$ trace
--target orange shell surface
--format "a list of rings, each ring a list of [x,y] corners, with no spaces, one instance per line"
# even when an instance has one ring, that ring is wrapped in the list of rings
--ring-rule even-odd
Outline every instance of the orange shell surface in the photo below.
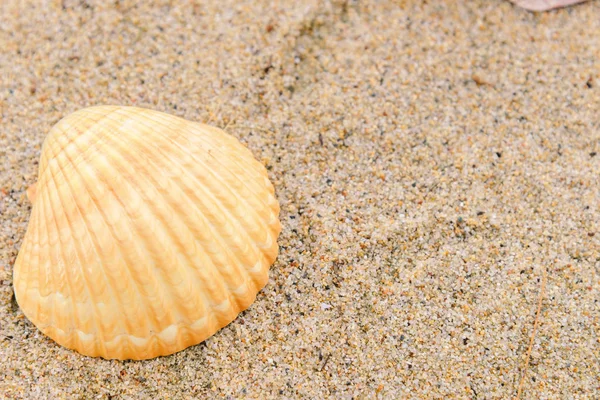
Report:
[[[43,145],[37,185],[31,192],[33,207],[27,231],[14,267],[14,287],[16,298],[25,315],[45,334],[64,346],[86,355],[115,359],[145,359],[171,354],[201,342],[235,319],[240,312],[249,307],[268,280],[268,271],[278,254],[277,238],[280,232],[279,207],[265,169],[238,140],[219,129],[159,112],[134,107],[100,106],[80,110],[64,118],[52,128]]]

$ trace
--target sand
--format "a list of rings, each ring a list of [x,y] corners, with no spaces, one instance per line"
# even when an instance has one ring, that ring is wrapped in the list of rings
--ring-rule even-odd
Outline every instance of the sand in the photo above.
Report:
[[[0,3],[0,377],[1,399],[49,399],[326,398],[345,399],[438,398],[477,399],[588,399],[600,397],[600,186],[600,1],[536,15],[499,0],[458,2],[318,1],[173,1],[139,2],[5,0]],[[97,104],[136,105],[219,126],[243,141],[268,169],[282,207],[279,257],[272,268],[270,281],[249,310],[205,342],[171,356],[140,362],[92,359],[62,348],[40,333],[22,314],[13,298],[12,268],[32,210],[24,192],[35,181],[41,144],[50,127],[71,111]]]

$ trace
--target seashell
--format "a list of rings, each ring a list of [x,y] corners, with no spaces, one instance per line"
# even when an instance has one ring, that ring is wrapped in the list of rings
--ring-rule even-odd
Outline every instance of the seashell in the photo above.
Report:
[[[43,144],[37,185],[28,191],[33,207],[27,231],[14,267],[14,288],[17,301],[24,313],[42,332],[62,345],[86,355],[115,359],[146,359],[170,354],[201,342],[232,321],[253,302],[268,280],[268,271],[278,254],[277,238],[280,232],[279,207],[265,169],[238,140],[219,129],[159,112],[134,107],[100,106],[81,110],[64,118],[53,127]]]
[[[536,11],[540,12],[547,11],[553,9],[570,6],[586,1],[588,0],[509,0],[516,5],[530,11]]]

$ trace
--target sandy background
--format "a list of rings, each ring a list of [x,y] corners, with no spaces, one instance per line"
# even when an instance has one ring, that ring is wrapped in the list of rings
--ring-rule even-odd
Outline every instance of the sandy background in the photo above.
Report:
[[[215,1],[193,4],[183,1],[132,2],[3,0],[0,9],[0,397],[12,399],[305,398],[509,398],[516,395],[524,372],[522,399],[591,399],[600,395],[600,2],[535,15],[498,0],[456,2],[386,1]],[[42,141],[52,125],[72,111],[97,104],[137,105],[220,126],[243,141],[268,168],[282,207],[281,251],[268,285],[248,311],[204,343],[174,355],[145,362],[124,362],[87,358],[55,345],[24,318],[12,296],[12,268],[31,212],[24,189],[35,180]],[[540,297],[543,304],[528,366],[525,361]]]

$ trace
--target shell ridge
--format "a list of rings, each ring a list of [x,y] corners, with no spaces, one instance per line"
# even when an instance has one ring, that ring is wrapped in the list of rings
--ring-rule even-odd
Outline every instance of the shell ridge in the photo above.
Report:
[[[222,231],[209,219],[202,213],[200,213],[211,227],[214,234],[214,239],[225,254],[228,254],[229,259],[236,259],[237,262],[232,263],[237,273],[243,276],[243,284],[247,285],[251,282],[255,286],[255,290],[259,290],[257,284],[247,270],[254,266],[255,262],[250,262],[251,266],[245,266],[250,263],[246,259],[240,259],[237,253],[232,251],[223,244]],[[144,159],[136,154],[132,154],[131,158],[137,160],[134,170],[141,170],[147,172],[144,175],[155,187],[157,183],[152,174],[147,168],[147,164],[151,164],[159,171],[164,170],[165,166],[151,158]],[[244,297],[235,294],[235,289],[239,289],[239,286],[232,286],[227,283],[229,281],[223,274],[222,269],[213,264],[213,268],[221,278],[221,284],[230,290],[226,290],[227,295],[231,304],[237,304],[239,308],[246,309],[240,305],[246,303]],[[181,193],[193,207],[203,200],[199,198],[191,199],[189,192],[194,193],[193,189],[184,184],[184,180],[172,179],[171,181],[175,183]],[[142,148],[159,152],[171,162],[176,165],[180,165],[177,159],[173,159],[170,153],[164,151],[158,146],[151,148],[146,145],[145,141],[133,139],[130,140]],[[185,217],[180,211],[180,207],[174,206],[171,200],[161,193],[161,195],[172,210],[176,213],[190,233],[193,233]],[[203,191],[207,197],[215,197],[212,193],[204,189],[205,184],[197,179],[193,174],[189,174],[185,168],[182,168],[182,173],[194,180]],[[128,142],[123,140],[117,135],[112,135],[113,144],[120,140],[122,149],[126,150],[130,147]],[[236,220],[227,208],[221,206],[221,210],[229,215],[229,222]],[[197,241],[208,255],[210,252],[202,241],[196,238],[196,243]],[[260,249],[256,248],[254,241],[249,240],[256,249],[256,255],[261,254]],[[145,127],[154,132],[151,126],[145,125]],[[184,190],[181,185],[184,185],[187,190]],[[217,204],[219,204],[219,199],[215,199]],[[214,313],[214,308],[209,309]],[[112,129],[116,132],[119,129]],[[171,226],[166,228],[171,230]]]
[[[240,149],[232,149],[228,146],[233,154],[229,154],[216,144],[213,138],[208,136],[202,124],[183,120],[189,124],[183,124],[182,130],[196,138],[205,144],[225,159],[229,159],[233,167],[237,170],[250,174],[253,179],[249,182],[241,178],[222,162],[220,157],[215,157],[210,151],[210,155],[223,167],[217,171],[227,171],[231,177],[225,178],[228,182],[230,179],[237,180],[239,184],[245,188],[254,197],[257,202],[262,204],[264,208],[269,209],[269,204],[256,194],[261,191],[263,189],[259,183],[259,178],[266,174],[266,170],[258,172],[253,168],[248,168],[240,165],[237,159],[240,155],[262,169],[264,168],[259,162],[255,160],[251,152],[247,147],[243,146],[239,140],[233,137],[226,137],[226,139],[233,139],[240,147]],[[167,138],[182,150],[197,160],[196,155],[171,137]],[[168,114],[160,113],[162,121],[152,118],[164,127],[168,129]],[[227,135],[224,131],[219,136]],[[219,177],[224,178],[220,174]]]
[[[127,107],[127,109],[137,110],[141,110],[141,114],[145,115],[155,123],[172,132],[176,132],[178,137],[185,136],[179,131],[185,131],[185,133],[190,134],[201,141],[210,148],[205,152],[215,151],[226,157],[227,155],[213,142],[212,137],[209,141],[205,132],[198,128],[190,129],[189,124],[202,125],[198,123],[184,120],[184,119],[159,112],[148,113],[148,110],[141,109],[134,107]],[[226,170],[232,177],[226,179],[237,179],[240,184],[246,188],[246,190],[254,196],[257,202],[262,203],[263,207],[269,209],[269,204],[256,195],[256,191],[248,186],[248,182],[237,177],[237,175],[230,171],[230,168],[217,157],[212,156],[221,167],[219,170]],[[208,166],[205,161],[200,159],[194,153],[170,136],[164,135],[160,137],[168,141],[174,146],[203,165],[209,170],[214,170]],[[154,127],[142,120],[135,121],[152,131],[157,131]],[[232,164],[235,164],[238,170],[249,172],[249,168],[244,168],[238,164],[236,160],[232,158]],[[174,130],[168,123],[174,120],[180,125],[178,130]],[[251,152],[246,148],[236,139],[232,137],[251,157]],[[252,158],[253,163],[257,164],[262,167],[263,166]],[[162,120],[157,119],[155,113],[161,116]],[[258,178],[259,174],[255,175],[251,174],[253,178]],[[223,178],[217,174],[216,178]]]
[[[67,280],[67,287],[69,292],[67,302],[72,312],[69,315],[69,328],[71,329],[77,326],[76,314],[77,314],[75,302],[70,300],[74,299],[70,278],[68,277],[69,273],[67,270],[67,263],[65,262],[64,255],[56,248],[59,246],[52,246],[57,264],[63,267],[58,269],[63,272],[57,274],[59,278]],[[62,240],[53,206],[57,206],[52,201],[47,190],[43,193],[44,194],[50,205],[50,214],[45,214],[51,216],[50,220],[52,220],[57,232],[58,240],[62,246]],[[69,334],[67,341],[69,347],[73,347],[73,339]],[[56,305],[56,298],[55,300],[55,307]],[[61,294],[65,297],[65,294]]]
[[[224,178],[216,173],[213,168],[209,167],[204,160],[199,159],[196,154],[192,153],[178,142],[172,138],[166,135],[162,135],[161,138],[170,142],[172,146],[184,152],[198,163],[203,165],[208,172],[218,181],[220,179],[225,185],[230,193],[238,199],[240,198],[236,190],[231,187],[229,183],[229,178]],[[247,187],[246,181],[241,179],[231,172],[227,166],[215,158],[223,168],[218,170],[227,170],[230,175],[241,183],[255,199],[259,203],[263,204],[263,208],[269,210],[274,214],[273,207],[261,199],[257,195],[255,191]],[[164,117],[169,117],[180,123],[180,130],[184,130],[201,139],[211,147],[216,150],[217,148],[214,144],[205,140],[202,135],[192,131],[185,126],[188,121],[180,118],[157,112]],[[249,210],[257,217],[253,221],[255,224],[260,225],[263,231],[270,235],[272,234],[272,230],[261,217],[253,207]],[[128,118],[132,118],[131,112],[139,112],[138,110],[147,111],[134,107],[126,107],[122,113],[115,113],[119,115],[123,116],[123,112]],[[158,151],[180,165],[179,160],[170,158],[170,154],[164,152],[160,146],[153,146],[154,150]],[[136,120],[136,122],[145,127],[150,131],[153,132],[157,129],[143,121]],[[254,239],[252,242],[259,252],[265,252],[259,244]],[[175,131],[169,126],[153,118],[151,119],[171,131]],[[113,114],[107,118],[118,124],[122,123],[117,119],[115,114]],[[231,215],[230,211],[227,207],[223,207],[228,214]],[[248,226],[245,225],[241,227],[248,232]],[[233,216],[232,221],[236,222],[238,219]],[[267,240],[270,242],[274,240],[272,236]],[[191,176],[198,182],[198,180],[193,174]],[[248,149],[244,148],[250,155],[252,155]],[[170,118],[162,118],[167,122]],[[261,166],[255,159],[253,162]],[[232,138],[241,146],[237,139]],[[142,141],[137,144],[144,145]],[[249,233],[248,237],[253,237]],[[262,179],[267,176],[261,176]],[[201,183],[202,187],[205,185]],[[275,198],[271,195],[269,196]]]
[[[268,177],[267,169],[259,162],[254,157],[250,150],[244,144],[233,137],[230,138],[237,143],[224,145],[220,143],[213,143],[211,151],[207,152],[211,162],[217,161],[225,167],[218,169],[219,176],[229,181],[232,186],[246,197],[251,197],[256,208],[269,210],[274,191]],[[198,125],[186,126],[187,133],[191,136],[189,140],[192,144],[196,141],[207,140],[205,130],[202,130]],[[223,136],[230,136],[226,132],[222,132]],[[241,163],[247,164],[242,167]],[[226,163],[221,161],[222,158]],[[212,151],[215,149],[219,151]]]
[[[91,318],[96,329],[97,334],[100,338],[99,342],[101,347],[100,354],[106,354],[107,350],[105,346],[104,347],[105,339],[104,331],[96,320],[96,316],[100,314],[98,307],[99,302],[90,288],[90,283],[86,277],[83,264],[82,249],[80,248],[81,242],[75,241],[74,246],[76,251],[77,261],[80,268],[82,279],[84,280],[86,289],[89,297],[91,301],[91,305],[94,310],[95,315]],[[68,187],[68,191],[84,226],[86,234],[92,245],[93,250],[97,257],[100,258],[87,221],[84,217],[70,182],[66,179],[66,183]],[[108,287],[114,295],[115,291],[110,282],[103,268],[100,268],[106,281]],[[65,158],[73,165],[73,161],[69,155],[64,151]],[[65,215],[70,227],[72,225],[66,212]],[[76,171],[77,175],[81,178],[80,172]],[[64,172],[61,165],[61,171],[64,175]],[[95,333],[93,337],[97,337]],[[94,344],[94,351],[95,349],[95,342]],[[52,182],[56,185],[54,181]]]
[[[186,130],[196,138],[208,144],[221,156],[231,162],[231,167],[236,171],[243,171],[250,175],[253,179],[249,182],[238,178],[239,184],[245,186],[248,191],[254,194],[262,192],[267,186],[272,186],[269,180],[263,182],[262,178],[267,176],[267,171],[263,164],[257,161],[251,150],[238,139],[230,134],[221,129],[198,122],[193,122],[190,124],[186,125]],[[232,173],[233,178],[237,177],[237,173]],[[225,142],[225,147],[218,142]],[[251,168],[243,163],[249,163]],[[263,202],[267,207],[269,203]],[[211,153],[214,158],[218,158]]]
[[[61,119],[50,131],[47,138],[42,145],[40,165],[38,169],[38,190],[40,182],[43,182],[45,176],[44,172],[48,169],[49,163],[46,159],[47,152],[51,152],[51,158],[55,158],[57,154],[53,146],[57,140],[52,136],[60,134],[67,135],[70,139],[70,141],[74,143],[80,136],[71,137],[68,133],[66,127],[63,125],[69,125],[70,128],[79,130],[73,127],[73,124],[69,121],[73,120],[78,121],[84,118],[79,112],[77,112]],[[89,148],[81,150],[81,154],[85,154],[95,148],[91,145],[97,144],[102,138],[98,137],[87,142]],[[95,113],[101,117],[93,121],[97,124],[109,115],[117,111],[118,107],[105,114]],[[65,172],[60,172],[65,180],[66,178]],[[72,164],[74,168],[78,165],[73,161]],[[59,152],[63,149],[62,145]]]
[[[78,168],[74,168],[75,172],[80,178],[82,182],[82,186],[92,201],[96,210],[102,217],[104,223],[111,235],[114,241],[117,241],[111,225],[106,222],[106,215],[98,204],[95,197],[89,188],[84,177],[81,174]],[[100,268],[118,304],[123,304],[123,300],[119,293],[119,291],[114,285],[111,279],[104,268]],[[86,220],[85,222],[86,230],[91,236],[93,247],[98,257],[100,258],[99,252],[97,246],[97,237],[89,227]],[[127,313],[121,312],[122,318],[118,320],[121,331],[127,331],[122,323],[128,319]],[[136,280],[131,278],[131,271],[126,267],[131,280],[135,281],[136,289],[139,299],[140,297],[141,304],[145,304],[142,294],[139,291]],[[121,250],[120,246],[116,246],[122,259],[127,267],[129,267],[129,263]],[[154,326],[153,319],[149,316],[147,307],[144,307],[146,310],[148,325]],[[102,182],[106,187],[110,187],[104,179]],[[80,148],[77,144],[73,144],[78,148]],[[98,144],[102,141],[99,139]],[[76,127],[72,127],[72,129],[76,129]],[[71,161],[70,157],[66,157]]]
[[[166,285],[166,290],[163,294],[168,295],[173,306],[177,309],[180,315],[187,315],[185,298],[178,294],[171,285]],[[122,146],[115,141],[119,135],[113,134],[104,137],[103,146],[113,144],[125,149],[130,148],[125,141]],[[134,166],[126,159],[119,160],[118,158],[106,156],[112,162],[108,163],[114,168],[115,165],[125,166],[135,171]],[[133,223],[133,231],[142,238],[141,244],[146,250],[150,249],[147,245],[147,234],[142,233]],[[164,273],[162,268],[158,267],[155,262],[152,261],[154,273],[160,276],[164,279],[169,280],[168,274]],[[165,222],[165,216],[160,214],[160,218],[154,214],[156,223],[161,225],[166,231],[169,227]],[[113,194],[115,198],[126,212],[128,216],[131,216],[129,208],[125,206],[122,199],[113,191]],[[131,180],[125,183],[130,185],[131,189],[140,192],[140,184],[133,185]],[[102,181],[109,187],[107,180],[109,177],[102,175]],[[183,265],[179,270],[183,272],[183,275],[188,275]],[[160,246],[165,243],[157,241],[153,244]],[[152,211],[149,207],[144,206],[152,215]],[[184,249],[183,243],[177,247]],[[160,288],[165,289],[165,285],[159,285]],[[170,240],[172,235],[166,235]],[[141,195],[142,198],[148,197],[145,195]],[[117,132],[116,128],[114,131]]]
[[[85,289],[88,293],[88,297],[92,299],[92,294],[89,289],[88,283],[86,279],[78,249],[77,248],[77,241],[74,241],[73,246],[75,250],[76,259],[81,271],[81,279],[83,280]],[[60,208],[67,223],[69,231],[72,232],[72,224],[64,207],[65,203],[60,191],[53,180],[50,181],[54,184],[54,189],[57,193],[60,201]],[[77,306],[75,299],[73,286],[70,277],[69,278],[70,273],[66,272],[70,292],[70,302],[76,310]],[[77,338],[78,346],[73,347],[81,347],[82,344],[79,335],[71,335],[71,339]],[[61,248],[64,248],[65,242],[61,239],[61,235],[59,233],[59,239],[61,244]],[[94,317],[92,316],[92,321],[97,330],[97,324]],[[97,308],[92,300],[92,306],[95,310]],[[75,325],[73,327],[79,326],[75,320],[74,321]],[[95,348],[95,341],[92,343]],[[52,190],[49,186],[47,189]]]
[[[71,165],[81,179],[87,194],[94,203],[95,208],[102,217],[104,221],[106,221],[106,215],[100,212],[100,208],[95,201],[95,196],[90,192],[89,187],[85,184],[85,180],[81,173],[76,169],[77,165],[73,159],[70,159]],[[100,257],[96,243],[97,243],[97,236],[90,230],[86,219],[86,228],[91,236],[90,238],[94,246],[94,250],[97,256]],[[113,294],[119,293],[118,289],[114,288],[112,284],[112,280],[109,278],[104,269],[102,269],[103,274],[107,282],[111,287]],[[113,109],[106,115],[100,114],[102,117],[97,120],[88,128],[88,131],[94,129],[94,126],[107,115],[112,113],[117,110],[117,108]],[[95,148],[97,151],[97,146],[104,140],[102,135],[97,135],[97,138],[91,142],[96,146]],[[62,124],[69,124],[72,130],[76,130],[77,128],[71,125],[70,120],[65,120]],[[82,154],[86,149],[81,149],[79,146],[75,145],[80,151]],[[156,327],[151,317],[150,320],[150,325]],[[122,313],[124,318],[128,318],[126,314]],[[111,232],[112,237],[116,240],[113,232]],[[79,115],[80,119],[85,117],[80,115]],[[110,185],[105,185],[105,187],[110,187]],[[105,227],[109,225],[105,222]],[[122,302],[119,298],[118,303]],[[87,142],[88,146],[89,142]]]
[[[185,146],[169,137],[168,139],[171,143],[182,151],[186,151],[195,161],[204,165],[216,181],[223,183],[231,195],[235,197],[238,201],[242,200],[249,201],[248,197],[241,197],[246,193],[241,193],[235,186],[243,187],[248,194],[253,197],[255,204],[260,204],[262,208],[260,212],[264,210],[274,217],[277,213],[269,203],[272,197],[274,203],[278,204],[274,197],[269,190],[269,200],[264,200],[257,194],[257,190],[263,190],[268,188],[249,187],[249,182],[258,186],[258,180],[268,179],[266,173],[254,175],[250,174],[250,179],[242,179],[240,174],[228,167],[211,154],[207,152],[214,159],[216,159],[223,168],[212,168],[195,154],[186,150]],[[234,221],[244,221],[238,224],[248,232],[249,227],[255,225],[259,226],[256,232],[264,232],[269,236],[272,232],[267,220],[253,207],[249,207],[250,213],[255,217],[250,221],[247,220],[245,215],[234,216]],[[257,247],[260,253],[263,244],[253,240],[253,244]],[[191,133],[198,137],[202,136],[192,131]],[[255,159],[251,160],[262,167]],[[245,173],[248,173],[248,169],[243,170],[239,169]],[[269,242],[273,240],[273,237],[267,239]],[[190,133],[189,127],[184,128]],[[235,162],[235,168],[240,167]],[[251,155],[249,150],[244,148],[247,152]],[[252,234],[248,235],[254,238]],[[238,182],[237,186],[234,181]]]
[[[23,288],[24,298],[19,299],[17,295],[17,290],[14,291],[18,304],[20,300],[25,305],[27,301],[27,295],[30,288],[33,278],[37,278],[38,282],[38,291],[39,289],[39,263],[41,250],[39,245],[40,227],[40,221],[39,214],[32,209],[32,215],[29,222],[32,228],[33,234],[30,233],[29,226],[24,237],[22,248],[23,250],[20,249],[15,264],[13,275],[13,285],[18,285]],[[32,249],[29,247],[35,247],[36,243],[38,246],[37,256],[38,262],[32,264]],[[36,237],[34,245],[30,245],[30,235],[34,235]],[[27,247],[27,251],[21,258],[21,251],[25,251]],[[33,265],[37,265],[37,269],[32,271]],[[26,271],[21,272],[22,268],[27,268]],[[24,281],[19,277],[26,276]]]
[[[40,217],[38,221],[39,227],[38,232],[38,236],[40,244],[40,249],[38,258],[40,261],[43,259],[42,254],[46,255],[45,259],[47,260],[50,258],[49,241],[49,236],[48,229],[42,229],[44,225],[42,221],[41,215],[45,215],[45,211],[46,207],[44,198],[38,194],[36,203],[39,207]],[[53,286],[54,282],[54,274],[48,273],[48,269],[44,268],[39,268],[39,273],[37,277],[38,286],[37,288],[38,296],[46,302],[50,303],[47,309],[46,318],[47,321],[54,320],[55,296],[51,296],[50,294],[44,295],[42,294],[41,289],[42,278],[45,278],[43,282],[49,282],[49,286]],[[41,245],[42,235],[42,231],[45,231],[46,245],[42,247]],[[31,288],[27,285],[24,294],[26,297],[30,289]],[[27,301],[27,299],[23,299],[23,301]]]
[[[104,268],[99,268],[107,283],[107,285],[113,295],[113,301],[112,305],[116,310],[120,307],[114,307],[115,303],[114,304],[115,299],[117,303],[122,305],[123,301],[119,291],[114,285],[113,281],[108,275]],[[94,205],[96,209],[102,216],[104,222],[106,217],[104,214],[99,208],[94,196],[90,191],[86,183],[79,170],[75,167],[75,173],[78,174],[82,182],[82,186]],[[87,220],[84,218],[84,223],[96,255],[100,257],[98,249],[98,239],[94,231],[89,228]],[[128,331],[127,326],[122,323],[128,320],[127,314],[121,311],[121,318],[116,318],[112,321],[116,321],[116,330],[122,332]],[[114,240],[114,233],[110,231],[111,228],[105,223]],[[85,334],[90,334],[90,332],[85,332],[78,328],[78,332]],[[105,356],[109,353],[101,354],[100,355]],[[100,315],[96,315],[95,318]]]
[[[136,160],[135,166],[128,162],[129,166],[132,170],[141,170],[146,172],[145,177],[155,188],[158,183],[153,177],[152,171],[147,169],[147,165],[152,164],[158,172],[162,169],[160,165],[156,164],[154,160],[150,159],[144,159],[134,154],[131,158]],[[179,207],[173,207],[172,200],[159,191],[159,193],[168,205],[170,209],[179,219],[182,225],[186,227],[191,237],[194,237],[196,243],[199,242],[188,225]],[[176,244],[179,249],[185,252],[185,244],[180,241],[179,237],[180,235],[173,231],[171,226],[165,223],[166,219],[162,212],[160,216],[157,220],[165,229],[173,234],[167,235],[172,239],[177,237]],[[111,135],[111,137],[106,139],[111,141],[114,145],[124,149],[129,148],[127,142],[122,140],[118,135]],[[182,195],[186,197],[188,202],[193,206],[195,204],[183,190],[177,184],[174,179],[170,181],[176,184]],[[174,295],[176,305],[180,303],[180,296]],[[185,268],[195,271],[197,269],[188,264]],[[132,188],[140,192],[140,185],[134,185]],[[205,303],[211,305],[211,301],[204,297]],[[200,242],[206,254],[210,254],[209,253]],[[209,306],[206,311],[214,312]],[[201,290],[198,292],[205,296],[205,292]],[[213,265],[213,270],[218,271],[217,267]],[[204,286],[204,284],[197,282],[196,285]],[[194,272],[193,274],[194,278],[198,274]],[[115,164],[120,161],[114,160]],[[211,224],[207,219],[206,223]],[[212,265],[212,260],[209,259]],[[186,272],[186,275],[190,274]]]
[[[232,214],[228,207],[221,206],[221,210],[224,210],[230,216],[229,220],[246,232],[246,238],[250,238],[250,241],[258,254],[262,254],[266,260],[271,260],[272,244],[276,241],[273,237],[273,230],[271,226],[266,224],[263,218],[259,216],[254,208],[249,208],[255,217],[254,222],[261,226],[263,232],[267,232],[267,243],[258,244],[251,233],[249,233],[246,225],[239,223],[239,218]],[[208,166],[205,161],[201,159],[195,154],[186,149],[182,144],[170,137],[165,135],[164,138],[168,141],[176,148],[183,151],[198,163],[203,165],[215,180],[223,182],[229,193],[239,201],[240,197],[236,190],[230,186],[228,178],[216,173],[215,169]],[[257,195],[255,191],[251,189],[246,185],[246,181],[239,178],[222,163],[217,159],[222,168],[217,171],[227,170],[228,173],[243,184],[251,195],[258,199],[258,203],[266,204]],[[173,159],[171,155],[163,150],[160,146],[153,145],[154,149],[170,159],[173,162],[179,163],[179,160]],[[192,131],[184,123],[180,128],[197,137],[204,139],[203,135]],[[203,189],[205,184],[199,181],[196,176],[183,169],[184,172],[198,183]],[[251,281],[255,286],[258,291],[264,286],[254,281],[253,277],[246,271],[245,271]],[[253,267],[254,263],[241,262],[243,269],[246,270]],[[153,127],[141,120],[140,123],[149,129],[154,131]],[[276,214],[271,205],[267,204],[265,208],[271,211],[272,215]],[[209,189],[208,195],[214,197],[221,203],[223,199],[217,198]],[[169,115],[160,113],[165,116],[164,120],[168,122]],[[161,121],[161,125],[167,129],[171,128]],[[218,148],[212,143],[208,143],[211,148]],[[252,155],[248,149],[244,148],[249,155]],[[278,209],[278,201],[273,201],[277,206]],[[253,162],[259,165],[257,161],[253,159]],[[266,178],[266,174],[261,176],[261,178]],[[269,190],[270,197],[274,197]],[[178,118],[176,120],[187,121]],[[216,231],[222,233],[218,228]],[[277,227],[280,229],[279,222]],[[236,142],[238,140],[233,138]],[[202,140],[206,143],[208,141]]]
[[[237,217],[231,212],[230,208],[223,204],[222,196],[218,196],[211,192],[212,185],[208,185],[204,182],[200,181],[195,175],[190,173],[184,168],[182,168],[182,174],[187,178],[195,182],[198,188],[206,198],[211,199],[216,205],[219,211],[224,212],[228,225],[232,228],[231,233],[239,232],[238,233],[244,232],[247,239],[252,239],[254,236],[249,233],[244,225],[237,223]],[[204,204],[205,202],[202,198],[194,194],[195,189],[186,184],[184,180],[174,180],[179,189],[186,197],[189,202],[194,205],[199,203]],[[213,233],[223,234],[223,226],[215,225],[214,219],[201,212],[202,215],[212,228]],[[249,241],[257,254],[260,253],[260,249],[254,240],[246,240],[242,242],[247,245]],[[178,162],[170,154],[157,149],[163,156],[173,163]],[[244,258],[236,257],[240,264],[244,265],[248,261]],[[240,247],[240,252],[231,252],[237,255],[245,253]],[[231,196],[239,197],[236,194],[230,191]],[[184,216],[180,215],[185,222]],[[258,225],[261,222],[256,221]]]
[[[226,158],[230,158],[222,150],[219,146],[216,146],[213,140],[208,140],[205,134],[198,134],[203,130],[195,126],[194,129],[190,129],[189,124],[197,125],[201,127],[202,124],[185,120],[181,118],[160,112],[149,112],[143,109],[137,109],[142,111],[141,113],[147,116],[147,117],[168,130],[172,130],[168,123],[175,119],[180,125],[181,130],[197,138],[213,150]],[[237,179],[249,192],[253,194],[255,198],[258,202],[262,203],[265,208],[269,208],[268,204],[258,196],[255,190],[250,188],[245,180],[241,179],[231,172],[227,166],[221,162],[218,157],[213,157],[221,166],[220,170],[227,170],[231,175],[233,179]],[[165,138],[197,161],[202,161],[203,165],[207,165],[203,161],[198,159],[195,154],[172,138],[165,135]],[[230,161],[240,170],[248,172],[248,168],[241,166],[233,156]],[[250,150],[245,147],[236,139],[234,140],[252,157]],[[144,121],[138,122],[151,129],[153,128]],[[252,161],[262,167],[262,165],[252,158]],[[183,136],[181,133],[177,136]],[[157,117],[161,117],[160,121]]]
[[[168,136],[160,136],[169,142],[174,147],[186,153],[195,161],[199,164],[203,165],[213,179],[210,181],[221,181],[228,191],[230,195],[234,197],[239,201],[240,197],[236,190],[230,186],[228,179],[221,176],[216,173],[214,168],[209,167],[204,160],[198,158],[196,154],[192,153],[179,143]],[[221,211],[225,211],[231,218],[228,219],[245,231],[247,237],[253,238],[252,234],[248,232],[248,225],[259,225],[261,229],[257,230],[271,233],[271,230],[262,217],[258,214],[254,208],[250,208],[250,212],[255,216],[251,223],[245,224],[238,223],[239,217],[232,214],[229,208],[220,204]],[[163,156],[168,158],[172,162],[181,165],[179,159],[174,159],[170,153],[165,151],[159,146],[152,145],[151,149],[160,152]],[[200,187],[204,188],[207,184],[200,181],[194,174],[190,174],[184,167],[183,172],[194,180]],[[219,198],[210,191],[204,191],[209,196],[215,198],[222,204],[223,199]],[[261,252],[261,246],[257,244],[255,240],[251,240],[257,252]],[[139,123],[154,132],[153,126],[147,124],[143,121],[139,121]],[[265,209],[273,210],[271,207],[260,200],[257,201],[263,204]],[[245,187],[255,198],[259,199],[255,192]],[[149,149],[142,141],[136,141],[137,144]],[[230,174],[235,177],[235,174],[231,173],[224,164],[220,163],[224,167],[219,170],[227,169]],[[268,238],[270,242],[274,238]],[[163,125],[166,129],[169,126]],[[246,182],[238,178],[241,182]]]
[[[202,213],[200,213],[211,227],[219,246],[226,253],[238,260],[233,265],[238,273],[244,277],[244,284],[252,283],[257,286],[247,269],[254,266],[254,262],[249,262],[244,258],[240,259],[238,252],[234,252],[228,249],[223,243],[223,239],[216,235],[222,236],[222,230],[215,226],[213,222]],[[229,209],[220,204],[220,199],[215,196],[210,190],[205,189],[205,183],[199,181],[197,177],[187,171],[186,168],[182,168],[182,172],[185,176],[194,181],[203,192],[207,198],[214,198],[216,204],[219,204],[219,209],[229,216],[228,221],[234,227],[238,227],[247,232],[241,224],[236,224],[236,219]],[[193,196],[194,189],[185,184],[184,180],[172,180],[178,187],[179,191],[184,195],[189,203],[193,206],[199,202],[203,203],[202,199],[194,196],[194,199],[190,198],[190,192]],[[173,159],[171,154],[164,151],[158,146],[151,148],[145,145],[142,141],[138,141],[134,139],[136,144],[143,148],[157,151],[171,162],[179,164],[177,159]],[[193,233],[187,222],[185,216],[181,214],[179,207],[174,206],[171,200],[165,197],[165,200],[181,219],[184,225]],[[138,168],[148,172],[144,164],[153,164],[157,170],[161,170],[165,167],[156,163],[153,159],[147,159],[146,163],[139,161]],[[257,246],[254,240],[244,240],[245,244],[251,243],[255,250],[257,256],[262,253],[261,249]],[[229,281],[223,275],[223,271],[215,266],[215,269],[219,274],[224,282]],[[232,291],[240,287],[233,287],[225,283],[225,286]],[[204,243],[197,238],[196,241],[207,251]],[[230,296],[236,303],[240,300],[238,296]],[[151,182],[155,183],[151,173],[145,175],[149,177]],[[246,233],[247,239],[252,239],[252,235]],[[134,155],[135,159],[140,159],[138,156]],[[237,197],[235,192],[230,194]],[[125,142],[122,146],[126,146]]]
[[[153,152],[158,152],[174,164],[183,167],[178,159],[173,158],[169,152],[165,152],[160,146],[149,147],[143,140],[135,140],[135,144]],[[182,172],[189,178],[194,180],[198,187],[202,189],[206,196],[218,200],[215,195],[205,189],[206,183],[202,182],[195,176],[187,171],[186,168],[181,168]],[[144,165],[148,163],[154,164],[158,170],[163,170],[166,166],[157,164],[152,158],[140,160],[139,168],[145,169]],[[227,219],[235,222],[236,216],[231,213],[228,208],[221,205],[218,206],[220,210],[228,214],[231,218]],[[194,192],[194,188],[185,185],[185,187],[188,191],[181,189],[181,186],[179,180],[172,180],[175,181],[183,193],[189,198],[187,191]],[[239,199],[239,196],[228,185],[229,193]],[[198,201],[202,202],[202,198],[197,198],[191,203],[197,205]],[[176,143],[171,142],[172,145],[180,149],[182,148]],[[127,142],[123,142],[124,149],[126,150],[128,144]],[[257,221],[252,222],[261,223],[262,219],[257,217]],[[262,222],[262,224],[266,231],[269,228]],[[148,129],[153,130],[151,126],[145,125]],[[197,160],[197,158],[192,156],[195,161],[201,162],[201,160]],[[207,170],[212,173],[212,168],[207,168]],[[214,175],[213,175],[214,178],[219,178]],[[206,164],[202,162],[202,164],[206,166]]]
[[[44,230],[46,238],[46,245],[44,246],[44,250],[45,257],[40,257],[48,261],[49,268],[40,268],[46,271],[45,282],[48,282],[48,286],[52,287],[56,286],[55,280],[57,275],[54,272],[54,266],[51,260],[51,253],[49,224],[40,224],[45,226]],[[48,326],[53,325],[54,321],[58,319],[55,317],[57,296],[50,293],[43,295],[40,284],[39,293],[42,297],[43,301],[48,303],[47,322]],[[41,207],[41,215],[44,215],[47,223],[48,215],[46,200],[46,196],[44,196],[45,191],[37,193],[37,202]],[[42,331],[47,331],[47,326],[45,326]]]

